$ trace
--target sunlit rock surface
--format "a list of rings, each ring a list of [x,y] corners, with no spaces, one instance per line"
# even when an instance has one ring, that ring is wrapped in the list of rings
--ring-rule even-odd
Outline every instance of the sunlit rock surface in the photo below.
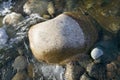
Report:
[[[62,14],[53,19],[49,20],[45,22],[40,23],[33,26],[32,27],[29,31],[28,37],[29,35],[30,46],[32,51],[34,55],[38,60],[42,60],[47,62],[50,63],[59,63],[74,56],[78,54],[83,53],[85,48],[87,49],[91,46],[94,41],[95,43],[96,33],[94,36],[94,34],[90,36],[90,34],[87,34],[87,30],[86,32],[84,32],[83,27],[87,29],[87,27],[92,28],[90,29],[94,31],[90,31],[93,32],[95,31],[93,27],[91,26],[87,26],[83,24],[80,24],[75,20],[68,16],[64,14]],[[86,24],[89,24],[87,21],[86,22]],[[81,23],[83,22],[85,21],[81,21]],[[88,42],[90,41],[91,43]],[[85,45],[88,44],[87,46]],[[90,33],[89,31],[88,33]],[[89,37],[91,38],[88,38]]]

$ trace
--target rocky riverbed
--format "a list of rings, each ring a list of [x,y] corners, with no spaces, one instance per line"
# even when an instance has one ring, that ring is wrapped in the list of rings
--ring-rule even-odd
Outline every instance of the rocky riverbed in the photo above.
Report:
[[[119,80],[120,78],[120,41],[119,43],[120,37],[120,23],[119,19],[120,17],[119,12],[120,14],[119,0],[112,1],[106,0],[97,0],[99,1],[89,0],[84,1],[82,0],[18,0],[0,0],[0,80]]]

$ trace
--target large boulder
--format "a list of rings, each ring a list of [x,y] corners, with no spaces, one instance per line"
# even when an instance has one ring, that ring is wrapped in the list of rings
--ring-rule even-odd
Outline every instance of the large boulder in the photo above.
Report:
[[[95,29],[91,24],[87,17],[86,16],[82,17],[78,20],[77,17],[73,17],[73,16],[67,13],[63,13],[55,18],[41,23],[39,23],[31,27],[28,34],[29,38],[30,44],[31,49],[34,55],[38,60],[42,60],[47,62],[48,63],[64,63],[71,60],[73,57],[77,56],[82,53],[85,53],[93,44],[96,40],[97,36],[97,33]]]

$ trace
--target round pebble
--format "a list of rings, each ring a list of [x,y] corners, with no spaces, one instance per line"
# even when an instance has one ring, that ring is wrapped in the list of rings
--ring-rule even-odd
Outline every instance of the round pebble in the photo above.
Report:
[[[18,56],[15,60],[13,64],[14,70],[15,68],[18,72],[19,71],[23,70],[27,68],[27,61],[25,57],[23,56]]]

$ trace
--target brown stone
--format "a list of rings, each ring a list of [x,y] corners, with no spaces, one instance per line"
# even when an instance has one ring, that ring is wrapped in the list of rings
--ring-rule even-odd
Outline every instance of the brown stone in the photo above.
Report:
[[[66,65],[66,69],[65,76],[66,80],[79,80],[80,76],[85,72],[85,69],[78,63],[80,62],[75,61],[77,62],[71,62]]]

